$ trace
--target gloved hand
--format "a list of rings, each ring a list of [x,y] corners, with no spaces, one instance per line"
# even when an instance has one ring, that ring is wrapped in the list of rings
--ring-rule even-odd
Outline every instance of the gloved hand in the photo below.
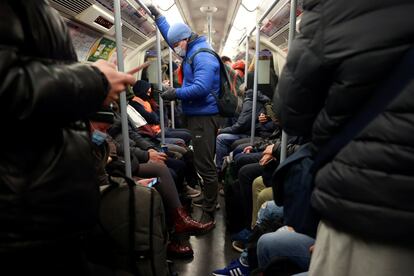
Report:
[[[155,19],[159,17],[160,15],[161,17],[161,15],[160,11],[153,5],[151,4],[147,6],[151,13],[151,14]]]
[[[160,95],[163,100],[172,101],[176,99],[176,92],[174,88],[170,87],[165,91],[160,94]]]

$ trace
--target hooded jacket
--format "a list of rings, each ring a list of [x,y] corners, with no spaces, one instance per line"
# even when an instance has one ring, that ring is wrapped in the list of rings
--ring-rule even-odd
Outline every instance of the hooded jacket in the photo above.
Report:
[[[225,133],[236,134],[250,134],[251,125],[252,119],[253,95],[253,90],[249,89],[251,90],[246,91],[244,100],[243,101],[242,110],[238,117],[236,123],[219,131],[219,134]],[[264,104],[270,101],[268,97],[262,94],[261,91],[257,91],[257,102],[255,119],[256,121],[260,114],[264,112]],[[258,128],[260,124],[257,121],[256,128]]]
[[[65,24],[57,12],[44,1],[0,1],[0,8],[0,99],[0,118],[3,128],[14,130],[0,135],[0,141],[3,146],[0,157],[0,252],[50,244],[74,238],[83,232],[93,227],[97,221],[99,193],[90,139],[86,125],[72,123],[99,109],[108,91],[106,78],[96,69],[91,66],[79,64]]]
[[[305,136],[311,133],[313,144],[318,148],[322,147],[367,103],[403,56],[414,44],[414,1],[408,0],[357,1],[314,0],[316,1],[304,1],[304,11],[301,22],[300,33],[292,44],[278,87],[282,125],[287,134]],[[398,97],[328,163],[318,172],[315,182],[316,187],[312,197],[312,203],[324,220],[328,221],[335,227],[358,236],[381,241],[404,242],[413,241],[412,236],[414,229],[414,176],[413,172],[414,156],[414,141],[412,137],[414,130],[414,82],[411,82]],[[391,21],[383,18],[394,18]]]
[[[200,48],[211,48],[204,36],[198,36],[193,40],[189,41],[187,51],[182,63],[183,77],[182,87],[176,89],[177,98],[181,100],[184,114],[191,116],[202,116],[218,114],[218,109],[216,101],[212,93],[218,94],[220,90],[220,65],[216,57],[209,53],[205,52],[200,52],[195,56],[191,65],[185,61],[189,58]],[[161,33],[168,43],[167,34],[170,26],[163,15],[156,19],[156,23]],[[170,47],[173,46],[169,43]]]

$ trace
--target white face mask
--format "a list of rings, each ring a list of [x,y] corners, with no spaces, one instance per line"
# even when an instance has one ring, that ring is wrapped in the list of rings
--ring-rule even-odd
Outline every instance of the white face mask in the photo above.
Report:
[[[181,57],[185,57],[186,55],[186,50],[183,49],[179,46],[178,46],[174,48],[174,51]]]

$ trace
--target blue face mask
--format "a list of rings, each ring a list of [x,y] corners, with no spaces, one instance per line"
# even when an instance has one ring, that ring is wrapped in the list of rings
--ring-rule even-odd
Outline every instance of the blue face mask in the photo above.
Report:
[[[94,130],[92,134],[92,141],[95,145],[99,146],[103,144],[105,141],[108,135],[108,134],[105,133],[98,130]]]

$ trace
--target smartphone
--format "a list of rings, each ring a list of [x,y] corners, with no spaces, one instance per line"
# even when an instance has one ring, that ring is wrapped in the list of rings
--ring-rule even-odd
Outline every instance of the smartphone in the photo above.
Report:
[[[137,181],[140,185],[150,188],[155,186],[159,181],[158,182],[158,178],[152,178],[150,179],[141,179]]]
[[[150,188],[151,188],[158,183],[158,178],[154,178],[148,183],[147,187]]]

